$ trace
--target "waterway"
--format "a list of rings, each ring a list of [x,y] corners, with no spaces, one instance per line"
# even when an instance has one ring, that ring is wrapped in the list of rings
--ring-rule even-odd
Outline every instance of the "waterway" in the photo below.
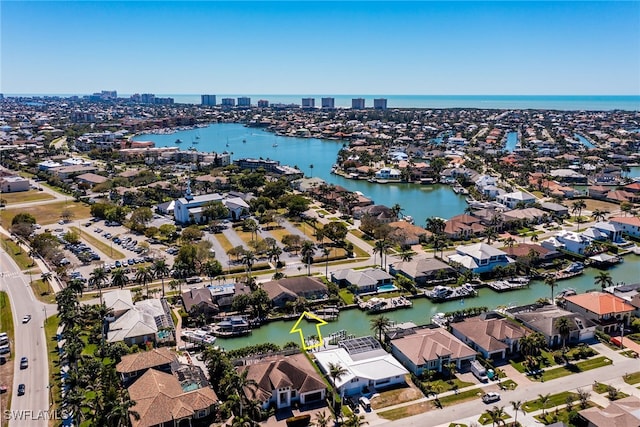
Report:
[[[299,167],[307,176],[319,177],[329,183],[342,186],[351,191],[359,191],[379,204],[391,206],[397,203],[404,208],[403,214],[413,216],[416,224],[423,225],[428,217],[436,216],[446,218],[462,213],[466,207],[464,197],[454,193],[448,185],[426,185],[399,183],[376,184],[361,180],[352,180],[330,173],[331,167],[335,163],[338,151],[344,146],[342,141],[277,136],[273,133],[261,129],[245,127],[241,124],[213,124],[208,127],[182,131],[167,135],[146,134],[135,136],[136,141],[152,141],[159,147],[174,146],[177,139],[183,141],[179,148],[187,149],[192,146],[202,152],[231,152],[233,159],[248,157],[278,160],[282,164]],[[199,136],[198,144],[192,144]]]
[[[469,307],[478,307],[485,306],[491,309],[529,304],[540,298],[550,298],[551,288],[542,281],[533,281],[528,288],[499,293],[487,288],[480,289],[478,297],[442,303],[433,303],[425,298],[413,298],[413,307],[383,314],[395,322],[413,322],[418,325],[430,323],[431,316],[439,312],[447,312],[459,310]],[[223,348],[229,350],[256,344],[269,342],[282,345],[290,341],[299,342],[299,334],[290,334],[290,330],[295,325],[295,320],[268,323],[253,331],[251,335],[245,337],[226,339],[220,338],[215,342]],[[372,334],[370,320],[380,315],[369,315],[357,309],[341,310],[338,320],[321,327],[323,337],[344,329],[349,334],[360,336]],[[631,254],[624,257],[624,262],[607,270],[610,274],[614,283],[637,283],[640,279],[640,256]],[[581,293],[598,288],[594,283],[599,270],[594,268],[587,268],[581,276],[558,282],[554,292],[556,294],[563,289],[572,288]],[[305,336],[310,336],[315,333],[315,325],[308,322],[300,322],[306,323]]]
[[[586,148],[590,149],[591,148],[595,148],[595,145],[593,144],[586,138],[583,135],[576,133],[574,135]]]
[[[507,138],[505,148],[507,151],[512,152],[514,151],[518,142],[518,132],[514,131],[511,131],[507,133]]]

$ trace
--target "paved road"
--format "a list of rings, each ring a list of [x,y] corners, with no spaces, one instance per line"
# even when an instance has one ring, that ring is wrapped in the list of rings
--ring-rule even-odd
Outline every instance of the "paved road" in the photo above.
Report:
[[[55,307],[43,304],[35,298],[30,286],[28,277],[22,274],[18,267],[4,250],[0,250],[0,270],[3,274],[0,278],[0,289],[7,292],[9,296],[13,313],[15,333],[15,341],[12,345],[15,366],[13,385],[11,411],[22,411],[23,419],[11,419],[9,423],[10,427],[31,426],[47,426],[47,421],[43,419],[35,419],[40,412],[49,410],[49,376],[45,335],[44,331],[45,309],[48,316],[55,314]],[[17,386],[22,383],[26,385],[26,393],[22,396],[17,396]],[[24,356],[28,358],[29,364],[27,369],[20,369],[20,358]],[[21,318],[26,314],[32,314],[32,320],[24,325]]]

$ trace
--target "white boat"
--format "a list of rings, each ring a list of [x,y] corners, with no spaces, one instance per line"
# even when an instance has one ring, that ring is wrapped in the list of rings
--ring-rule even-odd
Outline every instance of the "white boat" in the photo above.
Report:
[[[216,337],[208,334],[208,332],[203,330],[197,329],[199,330],[182,330],[181,337],[183,341],[191,342],[198,344],[212,344],[216,342]]]

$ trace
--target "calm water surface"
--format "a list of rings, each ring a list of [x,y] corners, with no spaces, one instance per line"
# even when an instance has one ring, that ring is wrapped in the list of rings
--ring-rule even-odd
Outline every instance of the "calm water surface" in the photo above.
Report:
[[[331,167],[335,163],[338,151],[343,147],[344,142],[309,138],[281,137],[261,129],[249,128],[239,124],[214,124],[206,128],[182,131],[169,135],[146,134],[135,137],[136,141],[147,140],[155,142],[157,146],[175,146],[176,138],[184,142],[179,147],[186,150],[192,146],[200,151],[211,152],[232,152],[232,159],[247,157],[279,160],[282,164],[299,167],[307,176],[319,177],[328,182],[342,186],[352,191],[359,191],[379,204],[391,206],[397,203],[403,207],[405,215],[410,215],[414,217],[416,224],[423,225],[427,217],[436,216],[446,218],[463,212],[467,205],[463,196],[456,195],[449,186],[409,184],[373,184],[363,180],[351,180],[330,173]],[[197,136],[201,137],[197,145],[192,145]]]

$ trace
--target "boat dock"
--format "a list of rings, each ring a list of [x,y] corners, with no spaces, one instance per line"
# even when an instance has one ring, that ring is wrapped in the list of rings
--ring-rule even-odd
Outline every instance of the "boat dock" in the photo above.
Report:
[[[425,291],[425,296],[430,299],[434,301],[447,301],[466,298],[469,297],[477,296],[477,292],[470,283],[466,283],[461,286],[453,288],[446,286],[435,286],[432,291]]]
[[[339,315],[339,309],[334,306],[329,306],[313,311],[314,315],[319,318],[326,321],[333,321],[338,319]]]
[[[369,313],[379,313],[393,310],[403,308],[408,308],[412,307],[412,302],[408,299],[403,296],[397,296],[399,297],[387,298],[382,298],[374,297],[365,302],[361,301],[358,305],[360,309],[368,312]]]
[[[524,288],[529,285],[529,280],[525,278],[515,278],[517,279],[501,280],[483,283],[484,285],[492,289],[497,292],[501,292],[515,290]]]

